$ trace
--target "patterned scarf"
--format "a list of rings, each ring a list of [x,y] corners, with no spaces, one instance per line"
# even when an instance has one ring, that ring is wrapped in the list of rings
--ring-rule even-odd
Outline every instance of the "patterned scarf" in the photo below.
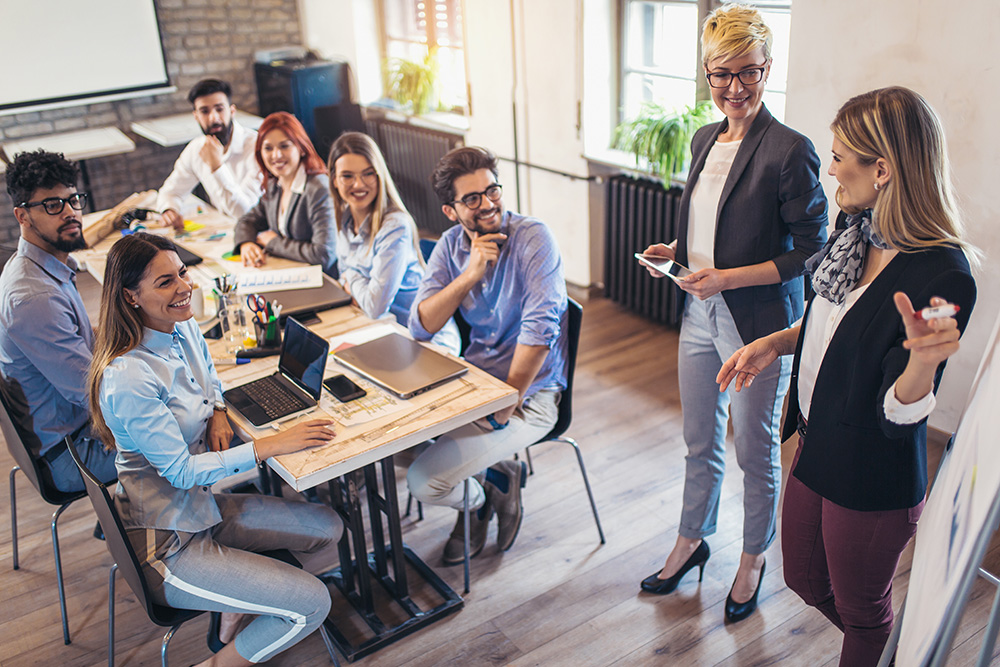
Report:
[[[847,227],[833,232],[824,246],[805,263],[806,270],[812,274],[812,287],[816,293],[836,305],[841,305],[860,278],[863,271],[865,255],[868,244],[883,249],[889,248],[873,228],[873,213],[870,208],[858,213],[847,217]]]

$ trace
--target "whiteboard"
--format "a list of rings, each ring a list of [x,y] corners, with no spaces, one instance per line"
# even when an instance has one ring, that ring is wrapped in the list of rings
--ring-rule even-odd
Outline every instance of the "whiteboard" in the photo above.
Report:
[[[154,4],[153,0],[0,0],[0,26],[4,55],[0,60],[0,112],[41,105],[68,104],[92,97],[120,96],[124,93],[145,94],[169,84]]]
[[[939,640],[946,621],[951,614],[960,613],[965,603],[958,598],[969,569],[978,568],[985,544],[989,537],[987,523],[1000,491],[1000,449],[998,445],[997,408],[1000,403],[1000,356],[997,352],[1000,334],[1000,316],[994,325],[989,345],[981,363],[951,448],[943,460],[918,525],[914,554],[896,659],[897,667],[913,667],[926,664]]]

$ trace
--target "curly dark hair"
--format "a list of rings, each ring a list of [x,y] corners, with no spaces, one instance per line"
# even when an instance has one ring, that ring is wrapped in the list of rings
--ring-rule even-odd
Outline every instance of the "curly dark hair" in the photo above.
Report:
[[[188,95],[188,100],[193,106],[197,98],[221,92],[225,94],[229,102],[232,103],[232,90],[230,84],[224,81],[216,79],[204,79],[195,84],[190,91]]]
[[[476,172],[481,169],[488,169],[493,173],[494,178],[498,178],[498,161],[496,156],[487,149],[480,147],[459,147],[450,151],[440,159],[431,176],[431,182],[435,193],[442,205],[449,205],[454,201],[455,197],[454,183],[459,177]]]
[[[76,164],[66,159],[63,154],[39,150],[31,152],[23,152],[16,155],[13,161],[6,169],[6,187],[15,207],[29,200],[37,189],[46,189],[61,185],[76,187],[79,170]]]

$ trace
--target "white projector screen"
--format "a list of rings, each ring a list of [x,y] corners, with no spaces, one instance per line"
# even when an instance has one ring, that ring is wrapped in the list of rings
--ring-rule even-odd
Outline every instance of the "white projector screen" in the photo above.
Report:
[[[169,86],[160,34],[153,0],[0,0],[0,28],[5,56],[0,61],[0,114],[40,107],[67,106],[83,103],[92,98],[117,98],[149,94],[155,89]]]

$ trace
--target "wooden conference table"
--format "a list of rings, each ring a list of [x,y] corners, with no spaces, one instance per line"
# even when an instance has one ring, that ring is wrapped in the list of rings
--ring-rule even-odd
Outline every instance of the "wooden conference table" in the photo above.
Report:
[[[302,491],[327,482],[333,506],[344,520],[345,532],[339,546],[340,565],[320,578],[336,587],[364,622],[343,618],[343,609],[336,604],[326,622],[336,644],[349,661],[366,656],[462,607],[463,599],[403,543],[393,454],[517,403],[517,390],[471,365],[465,375],[405,401],[392,396],[328,358],[325,376],[343,372],[370,391],[364,400],[341,405],[325,391],[316,411],[280,424],[281,430],[302,421],[327,416],[335,420],[336,439],[326,445],[267,460],[268,465],[295,490]],[[220,257],[231,248],[232,221],[203,204],[200,212],[186,217],[205,227],[175,240],[206,259],[194,269],[207,275],[228,268],[229,262]],[[403,329],[393,322],[373,322],[352,304],[318,313],[319,322],[308,325],[313,331],[334,342],[346,336],[364,336],[368,327]],[[278,363],[275,356],[240,365],[220,365],[216,368],[225,389],[274,372]],[[103,279],[103,260],[119,233],[115,232],[92,249],[76,253],[98,280]],[[232,409],[230,413],[236,431],[246,439],[273,434],[272,428],[257,429]],[[431,587],[440,601],[430,607],[426,590],[421,590],[418,604],[411,595],[410,582],[413,574]],[[214,358],[227,359],[226,342],[208,340]],[[298,263],[270,258],[264,269],[285,268]],[[361,493],[366,497],[368,521],[363,520]],[[224,229],[228,225],[230,236],[206,240]],[[373,548],[368,550],[366,531]]]

